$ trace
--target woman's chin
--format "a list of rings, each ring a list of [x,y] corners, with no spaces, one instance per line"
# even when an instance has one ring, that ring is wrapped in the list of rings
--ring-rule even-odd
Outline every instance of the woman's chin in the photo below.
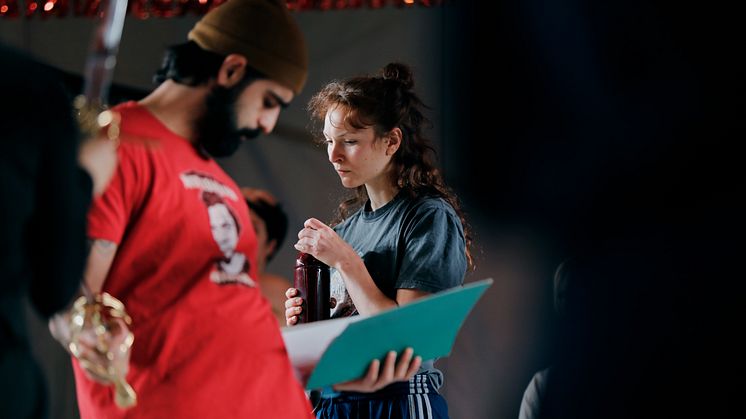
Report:
[[[342,186],[348,189],[352,189],[361,186],[361,184],[357,182],[354,182],[349,179],[341,178],[341,180]]]

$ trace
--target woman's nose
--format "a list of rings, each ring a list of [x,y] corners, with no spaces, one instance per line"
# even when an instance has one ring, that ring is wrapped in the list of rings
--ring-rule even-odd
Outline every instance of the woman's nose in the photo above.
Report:
[[[328,149],[329,161],[333,163],[341,161],[343,156],[341,152],[341,148],[336,144],[328,145]]]

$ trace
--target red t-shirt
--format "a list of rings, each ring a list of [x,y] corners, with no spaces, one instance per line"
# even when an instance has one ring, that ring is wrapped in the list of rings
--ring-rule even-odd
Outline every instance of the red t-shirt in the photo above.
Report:
[[[131,329],[135,337],[127,380],[138,394],[138,405],[128,410],[119,409],[113,402],[113,387],[100,385],[88,379],[74,362],[81,418],[307,418],[311,416],[309,403],[293,373],[276,320],[267,301],[259,292],[255,259],[257,243],[246,205],[238,187],[214,160],[201,157],[187,140],[170,131],[142,106],[130,102],[117,107],[122,117],[118,169],[105,193],[95,200],[89,213],[88,237],[118,243],[117,253],[102,289],[123,302],[133,321]]]

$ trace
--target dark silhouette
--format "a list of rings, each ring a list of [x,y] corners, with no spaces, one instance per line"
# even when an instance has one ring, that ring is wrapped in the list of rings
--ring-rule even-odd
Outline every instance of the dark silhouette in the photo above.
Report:
[[[0,93],[0,123],[2,130],[0,137],[0,216],[2,227],[0,238],[0,404],[3,418],[38,418],[48,416],[48,394],[44,377],[32,355],[25,320],[24,302],[27,298],[41,316],[48,317],[68,304],[78,289],[86,256],[85,215],[91,199],[92,179],[77,165],[79,133],[70,101],[59,79],[44,66],[22,53],[0,45]]]

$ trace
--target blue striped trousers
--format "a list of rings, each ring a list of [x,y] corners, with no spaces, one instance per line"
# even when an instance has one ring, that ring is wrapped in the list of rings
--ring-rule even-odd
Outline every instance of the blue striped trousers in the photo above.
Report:
[[[448,419],[448,411],[446,401],[430,384],[426,374],[416,375],[408,382],[394,383],[375,393],[342,392],[332,397],[322,397],[320,402],[315,411],[317,419],[375,419],[379,418],[398,419]]]

